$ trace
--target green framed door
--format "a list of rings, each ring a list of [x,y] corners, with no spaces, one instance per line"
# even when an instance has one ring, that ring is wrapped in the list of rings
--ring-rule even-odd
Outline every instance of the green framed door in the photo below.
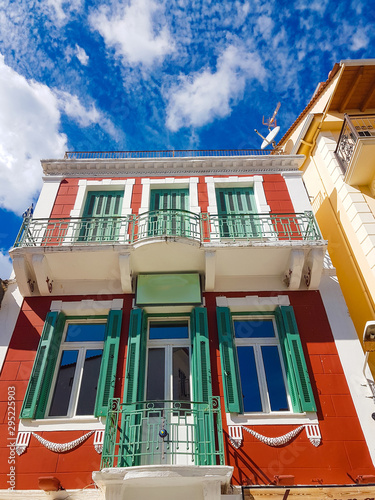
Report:
[[[92,242],[99,241],[114,241],[118,240],[121,222],[119,218],[121,213],[123,198],[123,193],[119,191],[92,191],[88,192],[83,214],[83,218],[78,240],[81,241],[88,241]]]
[[[149,236],[189,236],[189,220],[188,216],[189,204],[189,193],[188,189],[152,189],[150,200],[150,213],[148,230]]]
[[[220,236],[228,238],[250,238],[259,237],[261,233],[259,219],[255,213],[256,204],[255,203],[253,188],[249,187],[241,187],[237,188],[220,188],[216,190],[216,196],[217,200]]]

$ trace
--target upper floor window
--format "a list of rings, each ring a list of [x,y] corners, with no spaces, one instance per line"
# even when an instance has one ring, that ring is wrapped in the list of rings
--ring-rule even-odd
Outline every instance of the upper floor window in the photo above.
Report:
[[[260,228],[259,217],[255,214],[256,210],[256,206],[253,189],[252,187],[230,187],[228,188],[217,188],[216,193],[220,232],[221,237],[240,238],[256,237],[261,234]]]
[[[148,236],[187,236],[189,233],[189,189],[152,189],[150,199],[150,208],[148,226]]]

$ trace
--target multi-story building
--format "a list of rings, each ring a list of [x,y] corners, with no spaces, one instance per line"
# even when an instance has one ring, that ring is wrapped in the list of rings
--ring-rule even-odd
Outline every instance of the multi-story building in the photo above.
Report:
[[[26,217],[11,253],[14,269],[13,285],[23,297],[17,316],[14,293],[6,290],[0,319],[5,320],[1,338],[10,340],[0,375],[2,419],[0,460],[2,472],[0,498],[144,499],[149,497],[212,500],[222,497],[281,498],[307,496],[314,499],[373,497],[375,447],[371,392],[362,373],[364,356],[331,268],[324,269],[326,246],[312,213],[300,170],[305,156],[252,151],[178,152],[138,153],[68,153],[63,160],[43,160],[44,184],[32,218]]]
[[[279,146],[289,153],[305,154],[306,158],[301,167],[304,181],[312,202],[313,209],[324,237],[328,242],[328,249],[334,266],[352,319],[360,339],[362,342],[366,322],[375,320],[375,103],[375,59],[368,60],[350,60],[335,64],[326,82],[320,84],[309,103],[281,140]],[[373,374],[375,374],[375,353],[370,353],[369,362]]]

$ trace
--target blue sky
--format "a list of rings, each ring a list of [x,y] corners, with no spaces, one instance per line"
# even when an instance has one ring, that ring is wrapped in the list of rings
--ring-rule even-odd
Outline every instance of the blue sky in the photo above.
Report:
[[[375,8],[370,11],[368,2],[363,0],[330,2],[326,0],[269,1],[247,0],[240,1],[158,0],[16,0],[0,0],[0,277],[4,278],[11,272],[7,251],[14,241],[21,221],[19,216],[37,196],[41,185],[40,158],[61,158],[66,150],[126,150],[258,148],[261,142],[253,130],[268,131],[261,125],[262,115],[271,116],[278,101],[282,102],[277,122],[281,127],[280,137],[303,109],[320,81],[324,81],[336,61],[374,57],[375,37]]]

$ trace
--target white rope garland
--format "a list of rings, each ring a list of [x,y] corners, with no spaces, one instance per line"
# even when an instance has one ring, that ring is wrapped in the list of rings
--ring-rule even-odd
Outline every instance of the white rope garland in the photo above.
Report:
[[[95,431],[91,431],[86,434],[75,440],[67,443],[54,443],[43,438],[37,434],[33,432],[31,434],[44,446],[49,450],[57,453],[61,453],[69,451],[75,448],[88,439]]]
[[[260,434],[255,431],[244,426],[241,426],[242,429],[246,431],[252,435],[257,439],[263,443],[269,446],[276,447],[284,445],[290,441],[296,436],[306,427],[302,425],[284,435],[277,437],[268,437]],[[242,442],[242,438],[237,438],[232,436],[229,439],[233,447],[237,449],[241,446]]]

